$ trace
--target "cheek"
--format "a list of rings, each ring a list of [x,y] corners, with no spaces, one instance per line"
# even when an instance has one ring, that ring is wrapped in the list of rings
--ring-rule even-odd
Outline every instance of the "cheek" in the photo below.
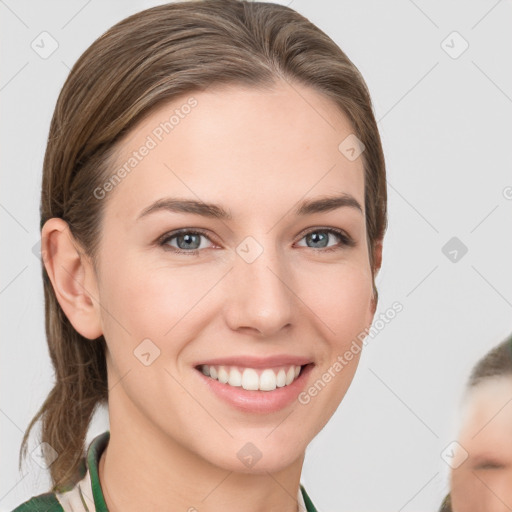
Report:
[[[310,273],[308,278],[301,278],[301,287],[305,302],[317,316],[326,329],[326,333],[330,333],[328,337],[337,339],[342,345],[350,341],[357,334],[366,328],[371,322],[372,277],[369,268],[347,263],[340,265],[334,265],[320,273]]]
[[[462,466],[452,471],[451,482],[451,498],[453,510],[457,512],[477,512],[481,510],[486,510],[484,505],[488,500],[485,487],[482,484],[474,475],[469,467],[465,468]]]
[[[474,472],[469,468],[463,470],[462,468],[453,471],[451,479],[451,494],[453,509],[456,512],[479,512],[483,510],[488,512],[505,510],[509,510],[512,505],[512,494],[510,483],[512,477],[512,473],[511,469],[503,470],[477,471]]]
[[[179,268],[163,267],[161,261],[157,264],[149,258],[132,256],[123,258],[112,257],[104,260],[104,276],[102,280],[101,293],[102,304],[124,327],[135,335],[145,335],[156,334],[160,337],[172,327],[176,321],[184,315],[198,300],[204,293],[204,289],[208,284],[209,279],[197,279],[197,270],[194,271],[194,266]],[[107,313],[107,321],[111,324],[113,318],[108,319]]]
[[[117,264],[110,267],[102,281],[101,293],[102,301],[102,318],[105,337],[117,372],[123,374],[133,366],[140,370],[139,362],[133,356],[139,352],[144,353],[143,347],[148,347],[161,357],[155,359],[156,367],[170,360],[178,360],[180,354],[195,337],[208,325],[224,301],[218,300],[219,292],[212,293],[226,269],[199,273],[199,266],[192,265],[179,267],[163,266],[161,261],[156,265],[141,258],[137,261],[126,258]],[[153,342],[148,345],[147,338]]]
[[[160,273],[148,269],[147,263],[130,255],[128,251],[120,250],[121,243],[114,247],[105,247],[103,253],[100,289],[101,312],[104,336],[119,372],[134,364],[133,351],[146,339],[154,340],[159,350],[163,348],[160,341],[162,337],[173,325],[173,311],[176,311],[176,293],[170,293],[167,282],[157,279]]]

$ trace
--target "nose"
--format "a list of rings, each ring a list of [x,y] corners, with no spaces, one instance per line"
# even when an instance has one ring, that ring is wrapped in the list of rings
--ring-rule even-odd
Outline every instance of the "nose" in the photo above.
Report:
[[[237,248],[232,269],[226,282],[227,298],[225,309],[226,319],[230,327],[234,330],[249,330],[265,338],[275,335],[293,322],[293,317],[297,304],[297,299],[293,291],[293,277],[289,267],[284,260],[284,256],[278,253],[267,244],[260,244],[250,237]]]

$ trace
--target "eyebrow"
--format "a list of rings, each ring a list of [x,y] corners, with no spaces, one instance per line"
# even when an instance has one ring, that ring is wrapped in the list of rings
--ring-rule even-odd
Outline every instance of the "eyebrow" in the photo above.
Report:
[[[156,201],[144,209],[137,218],[138,220],[158,211],[167,211],[179,213],[190,213],[210,218],[214,218],[224,220],[231,220],[232,216],[230,212],[226,210],[221,206],[216,204],[187,199],[167,197]],[[302,200],[295,209],[295,215],[302,216],[331,211],[343,207],[349,207],[357,210],[362,214],[363,210],[359,202],[351,194],[343,194],[339,196],[328,196],[319,198],[312,200]]]

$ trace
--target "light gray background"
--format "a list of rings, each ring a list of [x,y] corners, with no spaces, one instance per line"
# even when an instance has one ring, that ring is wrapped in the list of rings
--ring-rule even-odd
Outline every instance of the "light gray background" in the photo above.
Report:
[[[360,69],[372,94],[387,161],[389,204],[389,226],[384,245],[383,267],[377,281],[380,293],[379,314],[399,300],[405,309],[367,344],[353,384],[334,417],[307,449],[302,481],[320,512],[437,510],[446,490],[448,467],[440,455],[456,434],[457,412],[466,379],[475,361],[512,331],[512,187],[512,40],[510,34],[512,7],[510,0],[460,1],[318,1],[290,0],[284,2],[310,19],[334,39]],[[31,250],[39,238],[39,206],[41,170],[49,124],[59,91],[76,59],[102,33],[127,15],[164,2],[152,1],[26,1],[0,0],[2,73],[0,79],[1,123],[1,192],[0,201],[1,243],[0,309],[2,316],[0,435],[0,510],[9,511],[27,498],[46,491],[50,481],[42,469],[29,459],[22,475],[17,470],[17,456],[23,432],[50,389],[53,376],[44,335],[43,297],[40,262]],[[30,46],[42,31],[48,31],[60,46],[48,59],[42,59]],[[455,263],[444,255],[441,248],[455,235],[468,247],[468,252]],[[99,413],[90,429],[88,440],[108,428],[108,416]],[[469,43],[469,49],[454,59],[443,48],[458,53],[463,42],[452,35],[442,43],[455,30]]]

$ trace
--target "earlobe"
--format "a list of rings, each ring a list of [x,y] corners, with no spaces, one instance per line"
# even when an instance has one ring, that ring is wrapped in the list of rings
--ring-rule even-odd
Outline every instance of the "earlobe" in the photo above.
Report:
[[[80,249],[69,228],[68,224],[61,218],[50,218],[43,227],[41,237],[41,253],[46,270],[50,279],[57,299],[63,311],[75,329],[84,337],[90,339],[97,339],[102,333],[100,310],[98,300],[98,288],[94,271],[89,259]]]

